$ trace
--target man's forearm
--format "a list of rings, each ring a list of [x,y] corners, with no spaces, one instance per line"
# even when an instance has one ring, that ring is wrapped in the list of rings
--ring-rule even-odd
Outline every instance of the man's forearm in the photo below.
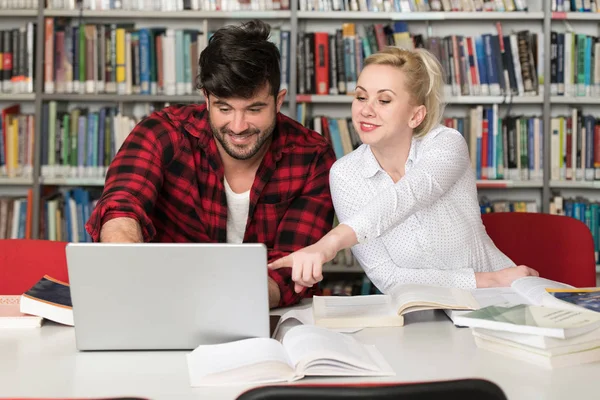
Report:
[[[100,235],[100,242],[111,243],[139,243],[143,242],[143,237],[140,225],[135,219],[126,217],[118,217],[110,220],[103,224]]]
[[[269,307],[272,308],[276,307],[279,305],[281,297],[281,293],[278,285],[270,276],[268,279],[268,287]]]

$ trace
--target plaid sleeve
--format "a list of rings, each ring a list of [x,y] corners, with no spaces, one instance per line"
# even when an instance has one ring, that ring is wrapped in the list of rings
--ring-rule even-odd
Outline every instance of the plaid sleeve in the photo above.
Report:
[[[152,211],[162,183],[165,158],[168,154],[173,154],[173,143],[174,139],[171,134],[174,130],[172,124],[158,113],[154,113],[139,123],[127,137],[108,169],[103,193],[91,216],[86,225],[86,229],[94,242],[99,242],[102,225],[109,220],[118,217],[128,217],[137,220],[140,225],[145,243],[154,237],[156,231],[149,216]]]
[[[311,168],[311,173],[307,181],[302,195],[292,202],[279,226],[274,248],[269,250],[269,262],[274,261],[288,254],[315,243],[332,229],[334,213],[329,184],[329,172],[335,160],[334,152],[330,146],[326,146],[316,158]],[[312,296],[318,289],[317,285],[304,289],[299,293],[294,292],[294,283],[291,277],[291,268],[282,268],[277,270],[269,270],[269,276],[278,284],[281,294],[279,306],[287,306],[295,304],[303,298]]]

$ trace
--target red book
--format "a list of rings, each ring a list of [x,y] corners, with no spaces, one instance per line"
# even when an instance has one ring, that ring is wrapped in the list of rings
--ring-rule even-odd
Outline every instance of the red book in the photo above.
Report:
[[[481,179],[488,179],[488,147],[489,125],[488,127],[489,122],[487,118],[487,113],[484,112],[484,117],[482,121],[482,132],[481,155]]]
[[[315,58],[315,71],[316,93],[318,95],[325,95],[329,94],[329,35],[325,32],[317,32],[314,34],[315,52],[314,50]]]

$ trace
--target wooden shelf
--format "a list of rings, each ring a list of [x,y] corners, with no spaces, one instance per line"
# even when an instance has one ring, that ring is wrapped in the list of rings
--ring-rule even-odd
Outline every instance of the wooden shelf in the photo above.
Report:
[[[40,180],[41,184],[45,185],[54,186],[88,186],[103,187],[105,182],[105,178],[48,178],[42,177]]]
[[[507,104],[511,102],[514,104],[543,104],[543,96],[523,96],[513,97],[512,100],[508,97],[500,96],[454,96],[446,98],[446,103],[450,105],[455,104]],[[352,102],[355,96],[351,95],[324,95],[300,94],[296,97],[297,103],[313,103],[348,104]]]
[[[291,19],[291,13],[289,10],[283,11],[167,11],[137,11],[117,10],[97,11],[85,10],[81,12],[78,10],[56,10],[48,9],[44,11],[44,17],[79,17],[80,15],[84,18],[89,19],[150,19],[173,20],[224,19]]]
[[[7,18],[33,18],[37,17],[38,11],[37,9],[10,9],[6,10],[0,10],[0,19]]]
[[[379,20],[394,21],[398,20],[405,21],[440,21],[447,20],[451,21],[464,20],[491,20],[495,21],[500,20],[543,20],[544,16],[544,12],[373,12],[351,11],[298,11],[298,18],[302,20],[320,19],[339,20]]]
[[[35,101],[35,94],[33,93],[16,94],[6,93],[0,93],[0,102],[24,101]]]
[[[579,20],[596,21],[600,21],[600,13],[588,12],[553,12],[551,16],[552,20]]]
[[[568,104],[566,105],[574,104],[578,104],[582,105],[589,104],[600,104],[600,97],[582,96],[551,96],[550,101],[553,104]]]
[[[600,188],[600,181],[584,181],[562,180],[555,180],[549,182],[550,189],[551,188],[574,189],[596,189]]]
[[[204,97],[200,95],[177,95],[173,96],[163,95],[129,95],[107,94],[43,94],[42,99],[46,101],[93,102],[149,102],[198,103],[204,101]]]
[[[33,185],[33,178],[17,177],[13,178],[5,177],[0,177],[0,186],[26,186]]]
[[[518,188],[543,188],[543,181],[533,181],[535,180],[527,181],[501,180],[477,180],[477,189],[495,189]]]

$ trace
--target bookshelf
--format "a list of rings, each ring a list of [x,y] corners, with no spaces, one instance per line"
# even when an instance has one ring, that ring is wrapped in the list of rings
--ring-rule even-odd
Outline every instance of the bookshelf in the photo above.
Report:
[[[141,26],[189,26],[193,24],[201,29],[206,29],[253,18],[263,19],[275,26],[285,25],[291,31],[289,51],[293,61],[290,66],[287,105],[288,114],[295,118],[298,104],[306,103],[312,113],[336,112],[348,114],[352,97],[345,95],[319,95],[298,93],[298,79],[295,63],[298,46],[297,33],[304,30],[334,29],[346,21],[392,23],[396,21],[419,24],[419,29],[427,35],[444,34],[450,30],[471,30],[492,26],[497,21],[508,24],[507,30],[518,27],[541,33],[548,39],[555,26],[569,21],[593,24],[600,20],[600,13],[551,12],[550,1],[540,0],[527,2],[531,11],[491,12],[409,12],[315,11],[299,10],[299,0],[291,0],[289,10],[243,11],[189,11],[79,10],[45,9],[42,0],[37,10],[0,10],[0,29],[15,27],[15,23],[35,22],[37,44],[35,58],[35,84],[33,93],[0,93],[0,109],[16,103],[28,108],[41,123],[42,108],[52,102],[87,105],[92,104],[118,105],[124,107],[134,107],[139,104],[158,103],[190,103],[204,100],[199,94],[176,95],[147,95],[137,94],[119,95],[107,93],[92,94],[44,93],[44,55],[43,51],[45,18],[79,18],[88,23],[135,23]],[[478,105],[499,105],[500,109],[511,108],[542,116],[545,131],[543,136],[544,160],[550,159],[550,140],[549,133],[550,119],[555,107],[600,105],[600,98],[591,96],[583,97],[551,96],[550,79],[545,79],[539,94],[532,96],[452,96],[447,98],[449,106],[459,110]],[[33,173],[31,178],[0,178],[0,197],[5,187],[13,186],[33,189],[33,206],[32,233],[35,238],[39,232],[40,194],[44,186],[69,187],[73,186],[102,187],[104,179],[80,178],[54,178],[41,176],[41,139],[44,128],[36,122]],[[542,179],[529,181],[507,180],[479,180],[476,185],[487,194],[503,196],[509,192],[527,193],[529,197],[539,197],[542,212],[548,212],[552,189],[577,189],[588,190],[600,187],[600,183],[590,182],[550,181],[549,163],[544,162]],[[550,57],[545,57],[543,66],[544,76],[550,77]],[[544,54],[551,54],[550,40],[544,40]]]

